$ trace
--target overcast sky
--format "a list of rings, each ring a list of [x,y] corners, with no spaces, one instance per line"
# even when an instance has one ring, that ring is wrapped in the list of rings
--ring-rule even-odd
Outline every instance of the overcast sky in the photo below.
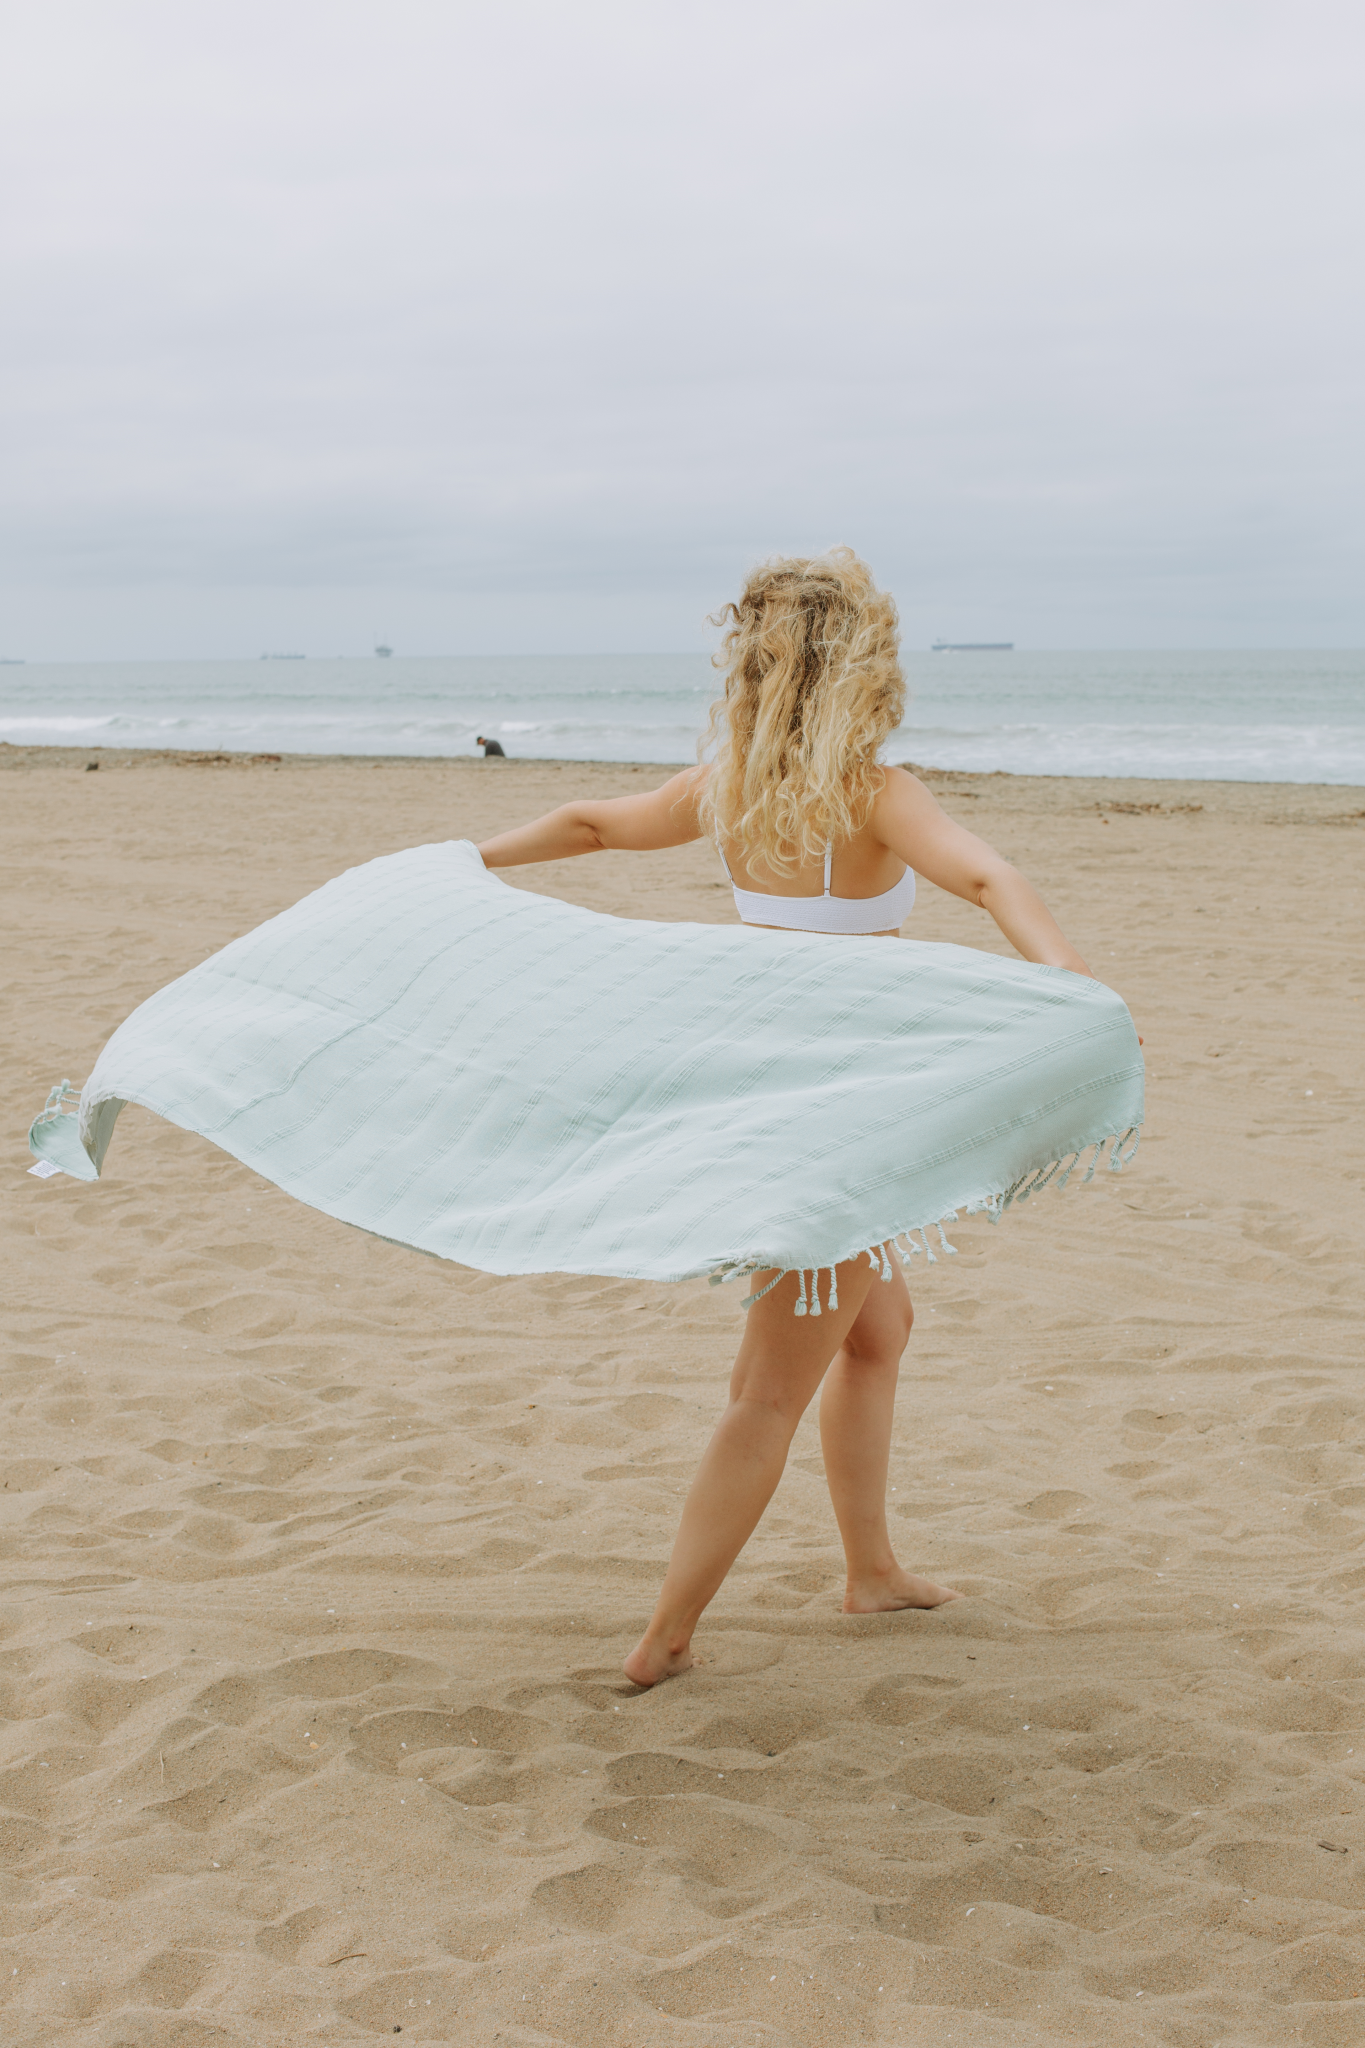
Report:
[[[6,9],[0,77],[0,653],[45,658],[365,651],[380,636],[405,653],[690,649],[710,644],[703,618],[762,554],[852,543],[899,599],[908,639],[1001,637],[1032,646],[1360,645],[1365,642],[1362,197],[1365,181],[1365,14],[1357,2],[941,0],[726,0],[724,5],[459,4],[459,0],[47,0]]]

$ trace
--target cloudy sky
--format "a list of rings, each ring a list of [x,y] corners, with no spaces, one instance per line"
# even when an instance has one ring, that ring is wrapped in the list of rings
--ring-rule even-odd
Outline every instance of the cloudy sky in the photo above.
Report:
[[[0,90],[0,651],[33,659],[361,651],[383,636],[404,653],[689,649],[709,643],[703,619],[758,556],[851,542],[898,596],[909,640],[1002,636],[1032,647],[1358,645],[1365,641],[1360,213],[1365,163],[1365,17],[1355,1],[961,0],[727,0],[721,5],[345,0],[48,0],[7,10]]]

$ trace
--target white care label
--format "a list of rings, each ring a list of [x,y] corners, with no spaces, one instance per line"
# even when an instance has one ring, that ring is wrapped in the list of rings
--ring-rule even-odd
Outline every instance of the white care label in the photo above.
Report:
[[[31,1174],[44,1179],[63,1173],[63,1169],[52,1161],[44,1159],[40,1159],[26,1170]]]

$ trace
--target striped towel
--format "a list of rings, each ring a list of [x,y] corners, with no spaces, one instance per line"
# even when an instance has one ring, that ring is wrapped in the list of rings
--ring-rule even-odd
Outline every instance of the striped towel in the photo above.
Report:
[[[57,1089],[29,1135],[33,1152],[81,1179],[97,1178],[120,1108],[131,1100],[206,1138],[314,1208],[383,1237],[494,1273],[568,1272],[666,1280],[824,1267],[899,1239],[903,1252],[959,1210],[1000,1212],[1074,1163],[1122,1165],[1143,1117],[1143,1064],[1129,1011],[1108,987],[1061,969],[1010,961],[956,946],[619,919],[510,887],[487,870],[469,841],[412,848],[347,872],[152,996],[109,1039],[71,1114]]]

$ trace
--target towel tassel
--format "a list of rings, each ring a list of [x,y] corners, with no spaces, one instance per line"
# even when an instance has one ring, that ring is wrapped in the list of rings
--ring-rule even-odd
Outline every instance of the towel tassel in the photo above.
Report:
[[[785,1269],[776,1273],[773,1279],[762,1289],[743,1299],[742,1306],[746,1311],[762,1299],[775,1288],[791,1269]]]
[[[63,1114],[69,1114],[65,1107],[67,1100],[79,1101],[79,1091],[75,1090],[71,1081],[64,1078],[49,1090],[44,1107],[35,1120],[36,1124],[45,1124],[54,1121]]]
[[[1141,1133],[1135,1126],[1131,1128],[1115,1140],[1109,1163],[1111,1171],[1118,1172],[1128,1165],[1135,1155],[1140,1143]],[[1130,1137],[1132,1141],[1127,1150],[1123,1149],[1126,1142]]]

